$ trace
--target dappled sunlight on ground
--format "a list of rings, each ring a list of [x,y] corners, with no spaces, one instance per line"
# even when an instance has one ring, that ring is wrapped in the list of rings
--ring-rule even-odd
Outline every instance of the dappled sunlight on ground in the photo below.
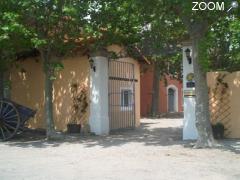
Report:
[[[39,133],[35,134],[28,132],[9,142],[0,143],[0,148],[1,152],[0,161],[5,166],[0,166],[0,175],[1,179],[13,179],[17,177],[24,179],[26,175],[32,179],[112,179],[157,179],[236,179],[240,179],[239,167],[240,165],[240,140],[221,140],[218,147],[213,149],[193,149],[188,145],[192,142],[186,141],[182,141],[182,119],[142,119],[140,127],[134,130],[128,130],[120,132],[115,132],[108,136],[97,136],[81,137],[77,135],[65,135],[64,139],[59,141],[49,142],[45,140],[44,134]]]

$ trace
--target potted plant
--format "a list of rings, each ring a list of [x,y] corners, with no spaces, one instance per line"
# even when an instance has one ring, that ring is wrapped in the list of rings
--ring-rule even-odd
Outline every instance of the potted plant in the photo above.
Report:
[[[82,125],[84,124],[85,115],[87,111],[88,104],[87,97],[87,90],[85,86],[81,87],[80,88],[78,83],[74,83],[71,85],[72,103],[73,103],[72,107],[71,120],[67,125],[67,129],[69,133],[80,133]]]
[[[224,125],[220,122],[219,122],[215,124],[212,124],[212,129],[214,138],[217,139],[223,139],[224,137],[224,133],[225,129]]]

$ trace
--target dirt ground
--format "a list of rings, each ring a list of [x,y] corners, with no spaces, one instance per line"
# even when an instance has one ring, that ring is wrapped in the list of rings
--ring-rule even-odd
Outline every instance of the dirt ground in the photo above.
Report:
[[[166,179],[166,180],[177,179],[191,180],[200,179],[225,180],[240,179],[240,140],[228,140],[220,141],[220,146],[215,149],[193,149],[188,146],[190,142],[181,141],[182,119],[142,119],[141,127],[133,131],[119,132],[105,137],[93,136],[84,138],[75,136],[67,136],[64,140],[56,142],[47,142],[40,136],[26,138],[26,134],[13,141],[9,142],[0,143],[0,180],[16,179],[21,180],[35,179],[40,180],[50,180],[54,179],[65,180],[79,179],[86,180],[123,180],[127,179],[132,180],[157,180]]]

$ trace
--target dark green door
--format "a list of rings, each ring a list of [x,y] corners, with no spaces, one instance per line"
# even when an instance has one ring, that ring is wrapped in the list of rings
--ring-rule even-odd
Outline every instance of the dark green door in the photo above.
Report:
[[[175,90],[171,88],[169,88],[168,91],[168,112],[175,112],[175,107],[174,109],[175,105]]]

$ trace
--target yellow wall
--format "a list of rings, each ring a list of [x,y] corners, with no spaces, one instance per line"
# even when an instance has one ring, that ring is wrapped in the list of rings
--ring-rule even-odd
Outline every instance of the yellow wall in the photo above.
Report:
[[[20,63],[20,67],[22,67],[17,69],[13,68],[11,72],[12,89],[11,92],[12,100],[18,103],[37,110],[36,116],[29,121],[29,128],[45,128],[44,109],[44,75],[42,70],[43,68],[40,60],[36,61],[33,59],[26,59]],[[71,109],[72,105],[71,88],[70,88],[72,83],[84,84],[88,89],[88,102],[89,100],[89,79],[90,71],[89,62],[86,56],[83,57],[79,56],[70,57],[63,60],[64,69],[57,74],[57,78],[54,82],[54,115],[55,125],[57,130],[66,130],[66,125],[71,119]],[[135,66],[135,77],[138,81],[136,84],[136,92],[135,96],[136,108],[136,126],[139,126],[140,122],[140,68],[139,63],[135,60],[131,58],[122,58],[118,60],[133,63]],[[123,49],[122,48],[114,45],[109,47],[108,50],[117,52]],[[89,117],[89,105],[87,111],[87,112],[84,116],[85,121],[88,121]],[[27,72],[21,72],[22,68]]]
[[[224,125],[228,127],[227,131],[230,133],[226,136],[232,138],[240,138],[240,112],[239,108],[240,98],[240,71],[232,73],[220,72],[210,72],[207,77],[208,79],[208,84],[210,88],[210,96],[215,94],[216,96],[216,92],[214,92],[214,88],[216,87],[217,80],[216,80],[220,73],[221,74],[227,74],[223,81],[227,83],[229,87],[227,91],[228,95],[229,102],[226,102],[226,98],[225,102],[229,105],[230,109],[229,110],[230,114],[229,117],[229,121]],[[220,106],[222,102],[214,102],[216,103],[211,103],[212,109],[213,112],[215,110],[214,106]],[[220,100],[218,99],[222,97],[219,96],[224,96],[222,95],[218,95],[219,97],[212,101],[224,101],[224,100]],[[223,104],[223,106],[227,106],[225,105]]]
[[[19,69],[13,69],[11,74],[12,86],[11,97],[12,95],[12,100],[38,111],[34,119],[29,121],[29,128],[45,128],[44,111],[44,74],[43,74],[41,61],[37,62],[32,59],[27,59],[20,64],[23,69],[26,70],[26,73],[21,73]],[[77,56],[72,58],[63,59],[64,69],[57,74],[57,78],[54,82],[54,115],[55,125],[57,130],[66,130],[66,125],[71,119],[71,106],[72,108],[71,87],[70,89],[72,83],[84,84],[88,89],[89,85],[89,63],[87,57],[81,57]],[[84,116],[87,121],[89,114],[89,107],[87,112]],[[89,89],[88,91],[88,101],[89,99]]]

